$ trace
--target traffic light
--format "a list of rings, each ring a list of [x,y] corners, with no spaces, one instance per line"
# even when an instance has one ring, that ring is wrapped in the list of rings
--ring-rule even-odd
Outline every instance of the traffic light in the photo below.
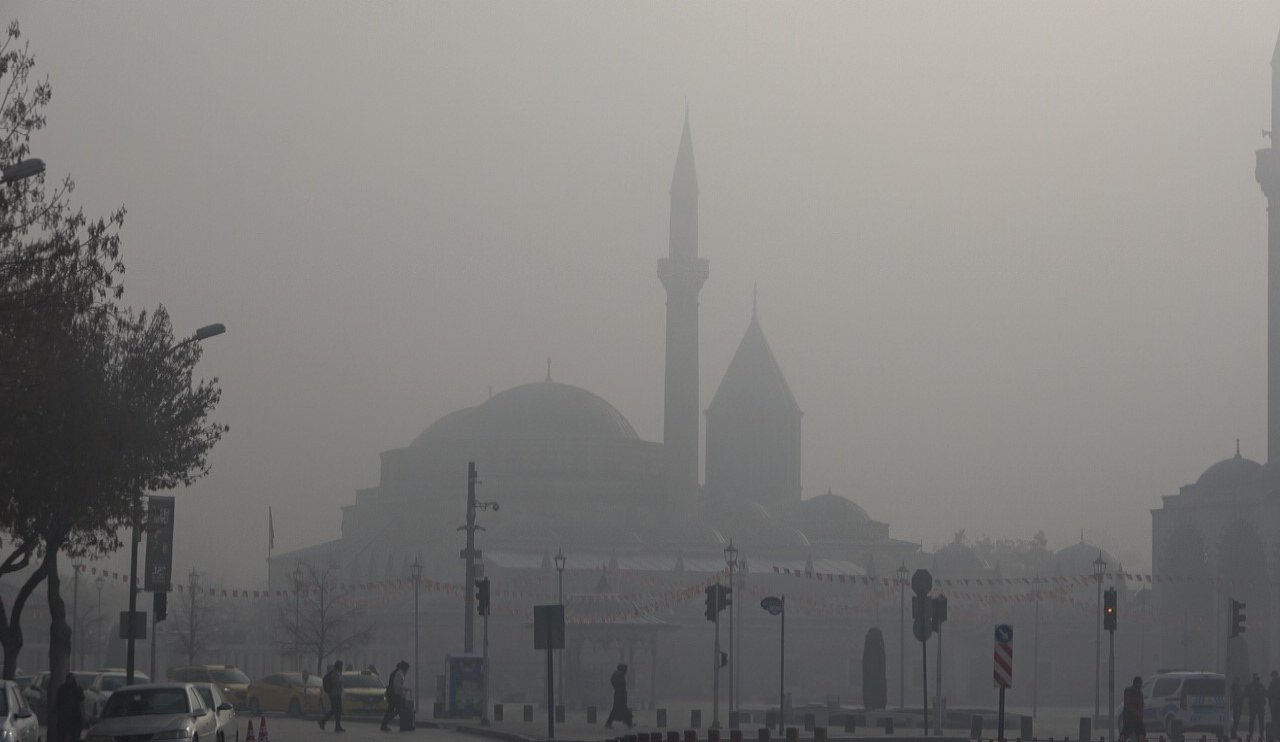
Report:
[[[939,631],[941,624],[945,622],[948,616],[947,599],[945,595],[940,595],[933,598],[930,613],[930,620],[931,626],[934,631]]]
[[[1113,586],[1104,592],[1103,615],[1103,626],[1105,630],[1114,631],[1117,629],[1117,592]]]
[[[715,621],[718,612],[717,607],[718,585],[714,584],[708,586],[705,590],[706,596],[704,616],[709,621]]]
[[[480,616],[486,616],[490,615],[490,579],[486,577],[475,581],[477,589],[476,597],[477,603],[477,611]]]
[[[157,623],[166,620],[167,616],[167,592],[153,592],[153,607],[154,619]]]
[[[728,586],[717,584],[717,587],[719,591],[719,599],[718,610],[724,610],[731,604],[732,588]]]
[[[727,666],[729,657],[727,652],[721,650],[720,655],[720,662],[719,667],[723,668],[723,667]]]
[[[1231,621],[1229,638],[1233,638],[1244,633],[1246,629],[1245,625],[1246,615],[1244,611],[1246,604],[1242,602],[1231,599]]]

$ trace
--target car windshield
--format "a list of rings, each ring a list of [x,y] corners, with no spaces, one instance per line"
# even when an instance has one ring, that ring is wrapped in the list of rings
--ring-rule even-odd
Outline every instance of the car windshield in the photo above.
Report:
[[[385,685],[377,676],[360,673],[343,677],[343,689],[362,688],[381,688]]]
[[[108,675],[103,677],[101,687],[105,691],[114,691],[126,685],[126,675]]]
[[[1220,696],[1224,695],[1225,680],[1218,678],[1194,678],[1186,680],[1185,689],[1186,695],[1194,697],[1215,696]]]
[[[227,669],[217,669],[210,671],[215,682],[226,684],[248,684],[251,680],[246,674],[237,669],[231,668]]]
[[[186,689],[180,688],[171,688],[122,689],[114,693],[107,702],[101,714],[103,718],[109,718],[154,715],[167,715],[184,714],[189,712],[188,699]]]

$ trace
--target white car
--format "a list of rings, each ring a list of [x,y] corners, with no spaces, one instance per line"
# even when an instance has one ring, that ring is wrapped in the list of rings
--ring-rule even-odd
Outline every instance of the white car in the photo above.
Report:
[[[1224,677],[1221,673],[1175,671],[1171,672],[1158,672],[1143,684],[1144,708],[1144,724],[1148,732],[1156,730],[1170,730],[1175,721],[1181,722],[1184,731],[1198,731],[1221,735],[1224,728],[1224,698],[1226,687]]]
[[[219,686],[211,683],[197,683],[193,684],[206,707],[214,710],[217,721],[216,742],[225,742],[229,738],[236,738],[237,720],[233,704],[226,697]]]
[[[38,742],[40,735],[40,725],[17,683],[9,680],[0,680],[0,720],[0,739],[15,742]]]
[[[172,740],[191,742],[216,739],[217,725],[216,710],[206,707],[195,686],[186,682],[127,686],[116,690],[103,708],[100,720],[88,730],[84,742],[114,742],[121,739]]]
[[[85,725],[91,724],[99,718],[101,711],[113,693],[118,689],[126,686],[127,672],[123,670],[100,670],[93,678],[92,682],[84,690],[85,699],[82,705],[82,713]],[[150,683],[150,678],[145,673],[134,672],[135,684]]]

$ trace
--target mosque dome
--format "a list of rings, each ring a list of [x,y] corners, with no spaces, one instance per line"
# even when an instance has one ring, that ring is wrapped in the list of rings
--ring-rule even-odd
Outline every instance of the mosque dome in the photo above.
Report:
[[[1224,490],[1237,488],[1252,482],[1257,476],[1262,467],[1259,463],[1243,457],[1238,453],[1233,457],[1219,461],[1204,471],[1195,483],[1197,487],[1215,490]]]
[[[963,536],[958,534],[955,541],[937,550],[934,555],[934,566],[936,571],[950,575],[975,575],[982,574],[990,570],[991,566],[985,558],[971,545],[963,541]]]
[[[456,411],[440,418],[415,439],[413,446],[419,448],[437,441],[505,437],[534,438],[575,438],[639,440],[635,430],[622,414],[606,400],[582,388],[548,380],[518,386],[499,393],[482,404]]]
[[[1116,559],[1105,551],[1084,541],[1082,536],[1081,540],[1077,543],[1059,550],[1054,554],[1054,560],[1062,574],[1072,576],[1091,575],[1094,571],[1094,563],[1100,555],[1106,562],[1108,571],[1116,569],[1118,565]]]
[[[870,517],[861,506],[849,499],[835,494],[829,489],[827,493],[793,503],[782,513],[782,517],[788,522],[803,529],[817,527],[824,530],[845,527],[856,527],[872,521]]]

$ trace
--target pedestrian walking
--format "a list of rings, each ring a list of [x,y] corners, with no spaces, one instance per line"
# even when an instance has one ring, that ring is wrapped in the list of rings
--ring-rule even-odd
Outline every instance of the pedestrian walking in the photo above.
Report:
[[[1238,677],[1232,679],[1232,683],[1230,691],[1231,727],[1231,740],[1238,739],[1238,728],[1243,709],[1244,694]]]
[[[385,695],[387,703],[387,709],[382,719],[381,726],[381,731],[390,731],[389,722],[399,714],[403,723],[406,710],[406,701],[404,679],[410,664],[402,659],[396,666],[391,675],[386,688]]]
[[[81,730],[83,721],[82,710],[84,699],[84,694],[72,673],[68,673],[64,682],[57,689],[57,695],[53,709],[58,721],[58,742],[79,742],[81,735]]]
[[[1271,740],[1275,740],[1277,735],[1277,719],[1280,718],[1280,672],[1272,670],[1270,676],[1270,680],[1267,690],[1267,695],[1271,721],[1271,728],[1268,737]]]
[[[1252,739],[1256,720],[1259,738],[1263,739],[1265,732],[1265,722],[1267,695],[1267,690],[1263,685],[1258,674],[1254,673],[1250,682],[1244,692],[1249,718],[1248,738]]]
[[[631,710],[628,706],[628,694],[626,676],[627,664],[619,664],[610,679],[613,691],[613,705],[607,720],[605,724],[606,728],[612,728],[613,721],[619,721],[625,723],[629,729],[633,726],[633,715]]]
[[[346,731],[341,725],[343,706],[342,702],[343,690],[342,674],[343,670],[343,664],[340,660],[335,662],[322,679],[322,688],[329,699],[329,708],[324,717],[319,720],[318,725],[323,731],[327,722],[332,716],[334,720],[334,732],[342,732]]]
[[[1135,676],[1131,685],[1126,688],[1123,693],[1123,703],[1121,719],[1121,730],[1117,742],[1125,742],[1129,740],[1136,742],[1141,742],[1145,739],[1144,710],[1144,702],[1141,676]]]

